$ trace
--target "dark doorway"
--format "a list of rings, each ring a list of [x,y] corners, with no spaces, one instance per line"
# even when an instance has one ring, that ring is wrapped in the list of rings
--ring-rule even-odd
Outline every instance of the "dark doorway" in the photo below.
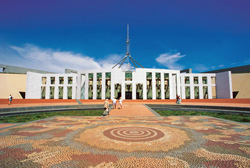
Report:
[[[25,99],[25,92],[19,92],[23,99]]]
[[[121,92],[118,92],[117,95],[116,99],[120,99],[121,95]]]
[[[239,92],[240,91],[235,91],[234,90],[233,95],[234,100],[237,96]]]
[[[132,99],[132,92],[126,92],[125,97],[125,99]]]

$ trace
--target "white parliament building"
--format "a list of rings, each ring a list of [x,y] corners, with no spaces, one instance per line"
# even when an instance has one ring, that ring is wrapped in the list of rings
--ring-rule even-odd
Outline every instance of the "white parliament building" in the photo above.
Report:
[[[186,71],[163,69],[153,69],[145,68],[138,63],[130,54],[130,43],[128,30],[127,35],[127,52],[125,57],[113,67],[109,69],[83,70],[84,71],[70,71],[64,74],[57,74],[51,73],[45,74],[41,73],[27,72],[26,93],[26,99],[94,99],[92,100],[101,99],[108,99],[119,98],[137,100],[146,100],[150,99],[154,100],[159,99],[176,99],[176,95],[180,95],[182,99],[203,99],[226,98],[232,98],[232,88],[231,73],[230,71],[218,73],[191,73],[190,71]],[[125,64],[127,68],[122,68]]]

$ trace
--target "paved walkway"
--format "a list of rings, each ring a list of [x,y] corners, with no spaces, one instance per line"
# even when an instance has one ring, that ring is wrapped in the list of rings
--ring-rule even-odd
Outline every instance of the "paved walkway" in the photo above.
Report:
[[[136,103],[128,103],[126,104],[127,103],[123,104],[123,105],[122,109],[117,108],[110,111],[110,115],[108,116],[155,116],[155,114],[150,111],[147,107],[142,104]]]

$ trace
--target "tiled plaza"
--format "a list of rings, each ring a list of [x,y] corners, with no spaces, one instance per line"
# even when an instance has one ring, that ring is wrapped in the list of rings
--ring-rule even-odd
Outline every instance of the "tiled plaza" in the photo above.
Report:
[[[243,168],[250,167],[250,125],[203,116],[190,116],[166,117],[148,116],[144,117],[134,116],[127,116],[121,117],[117,116],[97,117],[58,117],[60,116],[3,128],[0,131],[0,167],[28,167],[32,168],[39,167],[68,167],[72,168],[77,167],[122,167],[126,168],[133,167],[191,167],[198,168],[196,167],[224,168],[239,167]]]

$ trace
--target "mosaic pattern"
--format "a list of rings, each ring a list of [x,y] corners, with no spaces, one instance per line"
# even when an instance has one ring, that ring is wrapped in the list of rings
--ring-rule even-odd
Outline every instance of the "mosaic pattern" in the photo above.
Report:
[[[3,129],[0,129],[0,167],[68,167],[122,167],[126,168],[131,167],[181,167],[186,168],[191,167],[214,167],[212,168],[250,167],[250,124],[244,124],[202,116],[174,116],[169,117],[54,117],[42,120],[19,125]]]
[[[130,142],[137,142],[150,141],[154,140],[159,139],[164,136],[164,133],[159,130],[154,129],[146,127],[116,127],[116,128],[105,130],[103,133],[105,136],[111,139],[123,141]]]

